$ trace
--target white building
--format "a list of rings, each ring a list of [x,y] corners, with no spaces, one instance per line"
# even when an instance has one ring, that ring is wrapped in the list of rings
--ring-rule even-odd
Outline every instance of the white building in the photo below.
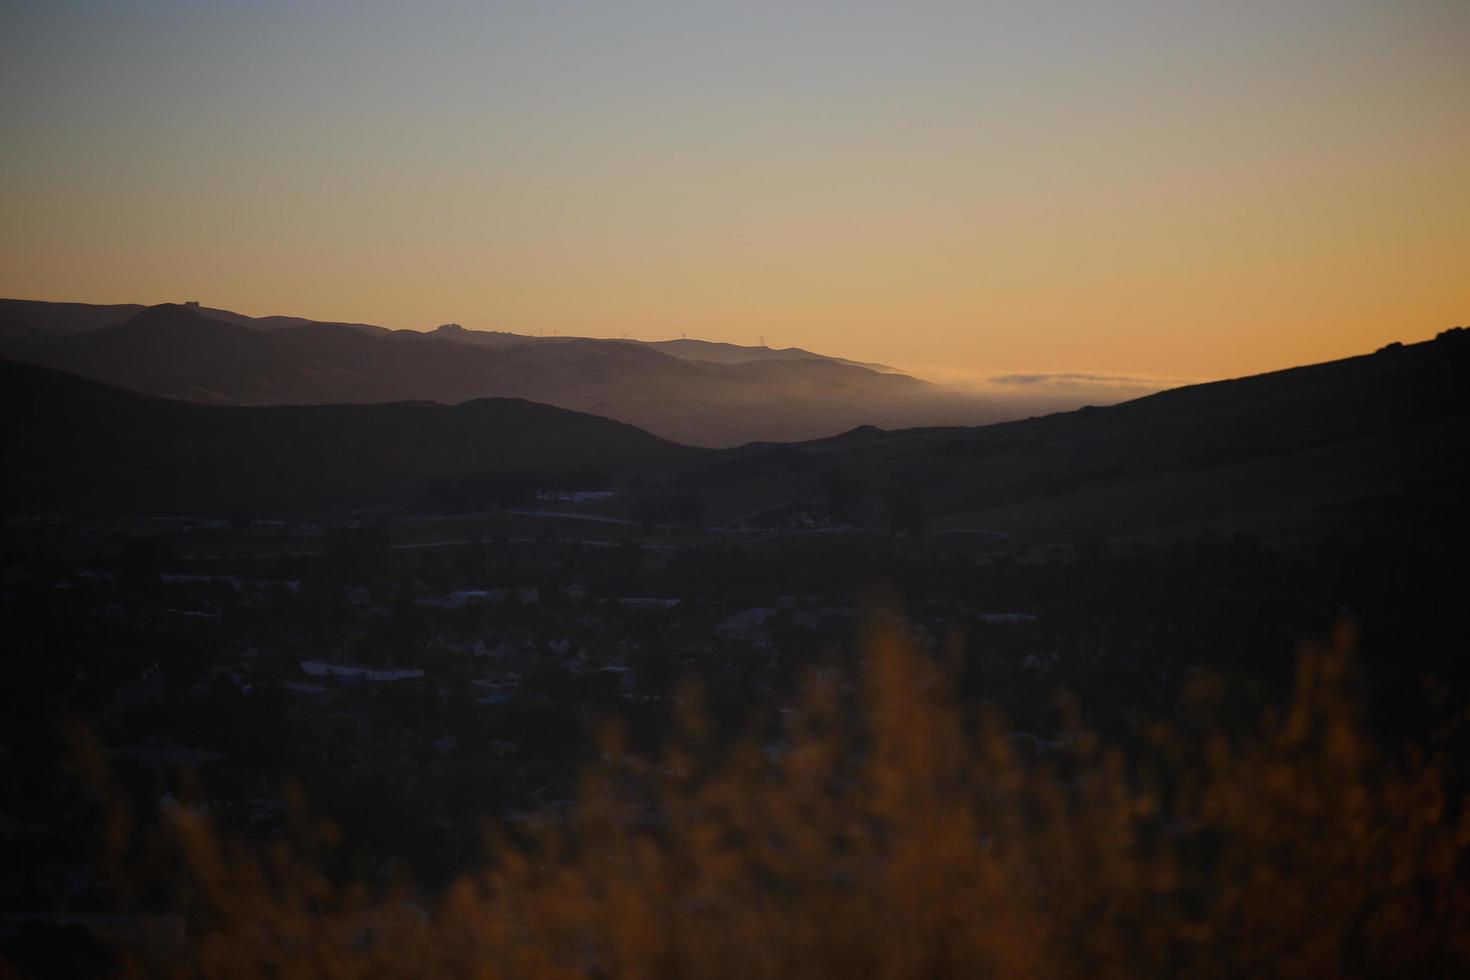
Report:
[[[316,677],[330,677],[359,682],[390,682],[402,680],[423,678],[426,672],[421,668],[378,669],[363,665],[315,660],[303,660],[300,665],[303,672]]]

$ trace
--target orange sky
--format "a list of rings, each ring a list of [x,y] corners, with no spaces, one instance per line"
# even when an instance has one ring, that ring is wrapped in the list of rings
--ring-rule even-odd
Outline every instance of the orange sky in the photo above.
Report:
[[[1470,318],[1470,5],[1456,0],[1317,0],[1209,5],[1158,1],[1111,4],[774,4],[478,5],[258,5],[210,12],[168,3],[63,10],[52,4],[7,6],[0,17],[0,296],[103,302],[199,301],[258,315],[280,313],[425,328],[450,320],[478,328],[655,338],[681,335],[798,346],[955,377],[1021,371],[1087,371],[1169,378],[1217,378],[1370,350],[1391,339],[1416,340]]]

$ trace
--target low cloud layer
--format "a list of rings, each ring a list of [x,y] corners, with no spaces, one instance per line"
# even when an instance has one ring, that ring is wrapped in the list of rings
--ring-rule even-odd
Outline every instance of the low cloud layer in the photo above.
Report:
[[[1041,371],[1016,371],[1004,373],[985,373],[942,366],[913,366],[910,373],[935,383],[955,393],[980,399],[1013,415],[1032,414],[1076,408],[1085,405],[1102,405],[1118,403],[1180,386],[1198,383],[1200,379],[1132,374],[1076,371],[1055,372]]]
[[[992,384],[1001,385],[1046,386],[1076,388],[1122,388],[1154,391],[1194,383],[1192,379],[1162,378],[1128,375],[1114,375],[1072,372],[1057,373],[1018,373],[992,376],[985,380]]]

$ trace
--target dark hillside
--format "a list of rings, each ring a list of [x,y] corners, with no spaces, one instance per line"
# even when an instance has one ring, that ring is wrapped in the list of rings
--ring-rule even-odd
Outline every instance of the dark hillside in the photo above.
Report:
[[[235,507],[295,510],[421,497],[432,481],[499,473],[546,473],[593,465],[614,476],[631,471],[657,473],[697,453],[617,422],[515,399],[484,399],[453,406],[419,403],[241,408],[202,405],[154,398],[18,362],[0,362],[0,393],[8,421],[3,438],[7,474],[1,499],[7,511],[152,514],[179,511],[216,511]]]
[[[1461,494],[1470,468],[1470,340],[1463,331],[1448,331],[1433,342],[1387,348],[1375,354],[1228,381],[1177,389],[1111,407],[1093,408],[977,428],[940,428],[887,431],[865,428],[793,448],[811,459],[804,475],[773,484],[767,476],[746,484],[690,473],[681,479],[721,495],[715,509],[732,515],[789,495],[815,494],[813,474],[836,467],[859,477],[874,494],[898,484],[919,487],[928,527],[989,528],[1055,542],[1093,533],[1138,534],[1224,522],[1289,526],[1347,508]]]

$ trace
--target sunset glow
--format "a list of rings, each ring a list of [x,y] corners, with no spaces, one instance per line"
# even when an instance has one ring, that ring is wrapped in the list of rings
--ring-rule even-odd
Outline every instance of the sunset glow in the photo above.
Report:
[[[1470,977],[1470,673],[1463,612],[1470,501],[1470,0],[725,0],[91,0],[0,0],[0,642],[0,977],[761,979]]]
[[[1028,371],[1083,371],[1175,379],[1225,377],[1358,353],[1394,339],[1419,340],[1470,318],[1470,5],[1452,0],[1294,0],[1286,3],[964,4],[623,4],[369,5],[7,4],[0,17],[0,296],[110,303],[198,300],[256,315],[281,313],[425,329],[450,320],[477,328],[608,337],[679,337],[803,347],[964,378]]]

